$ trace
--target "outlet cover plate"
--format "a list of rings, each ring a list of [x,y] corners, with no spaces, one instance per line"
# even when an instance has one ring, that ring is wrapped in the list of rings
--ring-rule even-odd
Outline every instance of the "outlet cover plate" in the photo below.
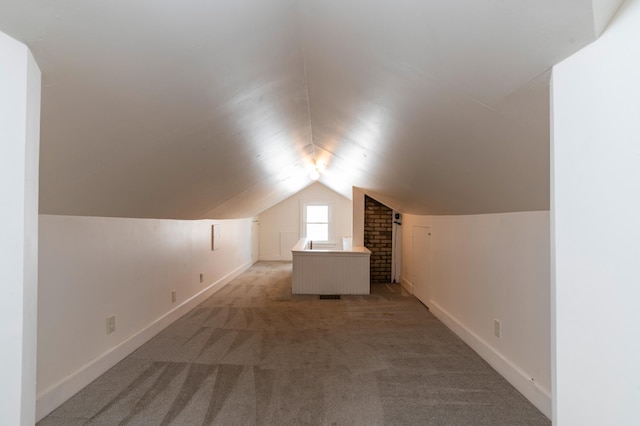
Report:
[[[115,326],[116,328],[115,320],[115,316],[111,316],[107,318],[106,323],[106,330],[107,334],[111,334],[111,333],[115,332]]]

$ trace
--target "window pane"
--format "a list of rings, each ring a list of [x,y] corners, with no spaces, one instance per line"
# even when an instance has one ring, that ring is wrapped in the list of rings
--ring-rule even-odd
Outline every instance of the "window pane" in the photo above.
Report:
[[[307,206],[307,211],[306,222],[323,223],[328,223],[328,206],[324,205],[318,206]]]
[[[307,238],[311,240],[320,241],[328,241],[328,224],[307,224]]]

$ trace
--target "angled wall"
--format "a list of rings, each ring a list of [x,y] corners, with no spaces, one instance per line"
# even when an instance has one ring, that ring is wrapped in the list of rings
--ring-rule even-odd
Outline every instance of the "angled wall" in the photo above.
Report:
[[[37,415],[40,419],[156,334],[251,265],[251,219],[215,221],[208,220],[194,221],[40,215],[40,240],[38,328],[38,394]],[[217,226],[219,241],[217,250],[212,250],[212,224]],[[106,319],[115,315],[115,332],[107,334]],[[176,301],[172,301],[172,290],[176,290]]]
[[[33,425],[35,419],[37,290],[38,238],[38,181],[40,110],[40,71],[27,47],[0,32],[0,268],[0,284],[2,291],[0,302],[0,366],[0,416],[2,425]]]
[[[640,68],[638,45],[640,38],[640,1],[627,1],[599,40],[554,67],[552,87],[553,125],[553,176],[552,213],[555,256],[553,298],[555,306],[554,331],[554,422],[560,425],[640,425],[640,310],[637,305],[640,297]]]
[[[550,244],[549,211],[451,216],[426,216],[404,215],[402,226],[403,238],[402,285],[411,291],[416,269],[420,264],[429,264],[430,299],[425,302],[433,313],[468,344],[547,416],[551,417],[550,318],[550,264]],[[414,251],[412,230],[414,226],[428,227],[431,234],[431,253]],[[500,338],[495,335],[495,319],[501,323]]]

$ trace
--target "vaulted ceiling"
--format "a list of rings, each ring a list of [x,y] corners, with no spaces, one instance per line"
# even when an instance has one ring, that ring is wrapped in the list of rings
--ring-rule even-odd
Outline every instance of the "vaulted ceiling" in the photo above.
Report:
[[[549,68],[596,38],[618,6],[619,0],[115,0],[0,0],[0,30],[28,44],[43,73],[40,179],[40,212],[55,214],[196,219],[253,216],[310,184],[309,169],[314,162],[322,167],[320,182],[349,198],[355,185],[396,209],[415,214],[463,214],[547,209],[549,205]]]

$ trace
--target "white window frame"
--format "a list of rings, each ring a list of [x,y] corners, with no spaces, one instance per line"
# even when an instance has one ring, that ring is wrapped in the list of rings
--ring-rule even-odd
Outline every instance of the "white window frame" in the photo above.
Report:
[[[302,238],[307,238],[307,217],[307,206],[326,206],[328,209],[327,236],[327,240],[314,240],[314,242],[323,243],[333,243],[332,238],[333,234],[332,211],[332,204],[324,202],[301,202],[301,209],[300,234]]]

